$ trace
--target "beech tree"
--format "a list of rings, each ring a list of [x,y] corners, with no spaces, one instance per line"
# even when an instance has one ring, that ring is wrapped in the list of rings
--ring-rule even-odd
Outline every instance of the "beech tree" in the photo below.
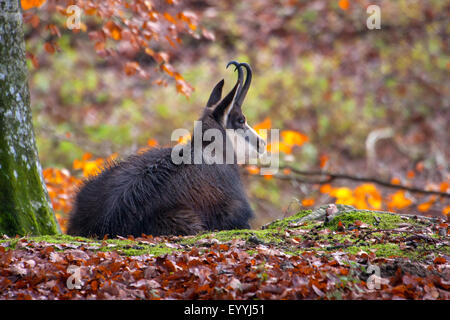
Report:
[[[61,232],[56,221],[43,178],[34,136],[30,106],[30,95],[27,81],[28,75],[26,62],[22,15],[18,0],[1,0],[0,5],[0,234],[14,235],[35,234],[55,234]]]

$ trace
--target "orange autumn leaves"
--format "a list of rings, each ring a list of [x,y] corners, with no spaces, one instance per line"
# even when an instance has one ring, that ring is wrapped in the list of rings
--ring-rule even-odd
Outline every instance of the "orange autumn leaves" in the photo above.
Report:
[[[344,10],[348,10],[350,6],[350,1],[348,0],[339,0],[338,4],[341,9]]]
[[[167,77],[173,78],[177,92],[189,97],[194,89],[170,63],[170,53],[173,48],[177,48],[182,42],[182,36],[187,34],[196,39],[202,36],[211,40],[214,36],[203,28],[199,28],[199,20],[196,14],[187,10],[174,1],[166,0],[166,4],[155,4],[150,1],[137,1],[127,2],[110,0],[100,1],[87,0],[74,2],[67,0],[54,3],[50,2],[44,7],[45,0],[21,0],[22,7],[26,16],[25,23],[29,23],[38,33],[49,29],[54,36],[56,31],[57,38],[43,44],[45,50],[49,55],[59,51],[58,39],[61,35],[57,26],[69,28],[74,33],[87,32],[94,49],[103,58],[116,55],[123,48],[127,48],[129,57],[124,59],[119,62],[127,76],[138,75],[147,80],[159,71],[162,76],[153,80],[153,84],[167,86]],[[159,65],[153,72],[130,57],[143,51]],[[63,19],[56,19],[56,24],[47,24],[45,19],[40,20],[40,16],[49,17],[53,14],[62,15]],[[66,24],[79,14],[83,14],[83,18],[71,27]],[[31,52],[27,54],[37,69],[39,65],[38,58]],[[79,10],[76,14],[68,9],[75,3]],[[34,12],[33,8],[39,8],[39,13]]]
[[[21,0],[21,3],[23,10],[28,10],[36,7],[40,7],[47,1],[45,0]]]
[[[334,187],[329,184],[322,185],[319,189],[320,193],[327,194],[331,197],[335,198],[335,203],[338,204],[351,205],[358,209],[373,210],[386,210],[394,212],[408,208],[414,205],[417,205],[415,209],[423,213],[427,213],[438,200],[438,196],[432,196],[423,202],[418,201],[407,193],[405,190],[399,190],[383,197],[380,191],[376,188],[375,184],[369,183],[364,183],[353,189],[346,187]],[[444,215],[450,215],[450,205],[441,210]]]
[[[327,194],[332,197],[336,198],[335,203],[338,204],[351,205],[358,209],[367,209],[378,210],[382,209],[382,202],[383,200],[380,192],[379,192],[374,184],[366,183],[360,185],[354,189],[347,187],[341,187],[333,188],[330,184],[326,184],[322,185],[319,189],[321,193]]]
[[[268,144],[267,149],[268,152],[280,153],[288,154],[288,155],[292,153],[292,149],[296,146],[300,147],[306,142],[310,141],[309,140],[308,136],[304,135],[304,134],[297,131],[291,130],[283,130],[280,134],[280,141]],[[267,140],[267,131],[271,129],[272,126],[270,118],[266,118],[265,120],[258,124],[253,127],[258,134],[264,139]]]
[[[57,219],[63,232],[65,232],[67,227],[67,221],[66,217],[72,208],[73,198],[78,188],[82,183],[82,179],[75,177],[67,169],[49,168],[43,169],[43,175],[51,201]],[[116,158],[118,154],[114,154],[105,159],[101,158],[93,159],[92,153],[85,153],[82,158],[74,160],[73,165],[73,170],[81,170],[84,178],[98,174],[105,165]]]
[[[67,214],[71,208],[70,198],[78,184],[79,184],[81,180],[71,175],[67,169],[47,168],[43,170],[43,175],[47,188],[54,210],[58,211],[62,211]]]
[[[67,221],[61,214],[67,215],[70,211],[72,207],[73,196],[81,182],[81,180],[71,175],[67,169],[47,168],[43,170],[43,175],[51,202],[56,214],[55,214],[62,231],[65,232],[67,227],[66,225]]]
[[[267,144],[267,152],[272,153],[282,153],[286,155],[291,155],[294,147],[300,147],[305,143],[309,141],[308,136],[300,132],[292,130],[281,130],[280,137],[279,141],[274,142]],[[272,127],[272,123],[270,118],[265,118],[263,121],[253,126],[254,130],[265,140],[267,141],[268,136],[268,132]],[[260,169],[256,166],[251,165],[246,167],[246,169],[250,174],[255,175],[260,173]],[[272,179],[272,175],[265,175],[264,178],[268,180]],[[287,168],[284,172],[285,174],[289,174]],[[307,202],[312,205],[311,201]]]
[[[117,153],[112,154],[111,156],[105,159],[102,158],[92,159],[92,153],[85,153],[81,160],[76,159],[73,163],[73,169],[78,170],[83,170],[83,176],[86,177],[97,175],[107,163],[116,159],[117,157]]]

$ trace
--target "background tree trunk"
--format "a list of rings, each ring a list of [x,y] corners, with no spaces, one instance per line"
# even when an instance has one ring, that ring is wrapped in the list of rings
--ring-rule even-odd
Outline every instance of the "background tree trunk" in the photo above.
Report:
[[[43,178],[36,147],[30,108],[30,98],[27,80],[28,73],[26,63],[22,16],[18,0],[0,0],[0,7],[0,234],[14,235],[35,234],[53,234],[61,232],[56,221]]]

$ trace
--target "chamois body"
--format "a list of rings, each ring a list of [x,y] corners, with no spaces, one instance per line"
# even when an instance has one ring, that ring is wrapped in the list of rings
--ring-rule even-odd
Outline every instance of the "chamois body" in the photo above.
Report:
[[[190,235],[206,230],[241,229],[250,227],[249,220],[253,215],[242,184],[236,162],[229,164],[188,164],[184,163],[176,164],[172,161],[172,148],[155,148],[139,155],[134,155],[123,161],[110,163],[100,174],[87,180],[81,188],[75,199],[74,207],[69,218],[68,234],[101,238],[106,235],[113,237],[117,236],[164,235]],[[233,61],[239,71],[239,81],[228,95],[220,101],[222,92],[223,80],[216,85],[201,118],[203,132],[209,129],[216,129],[223,133],[224,144],[229,138],[226,133],[227,123],[236,123],[243,128],[249,128],[247,124],[241,121],[243,116],[239,106],[235,101],[243,84],[241,65]],[[196,142],[193,137],[190,150],[192,159]],[[209,142],[200,141],[203,150]],[[248,89],[249,79],[243,87]],[[249,66],[247,78],[251,78]],[[238,101],[242,103],[243,97]]]
[[[69,222],[68,233],[72,235],[102,237],[106,234],[113,237],[118,235],[123,236],[131,235],[138,236],[142,234],[153,235],[183,235],[194,234],[204,230],[241,229],[250,227],[248,222],[252,215],[252,211],[245,196],[245,192],[241,183],[237,166],[233,165],[184,164],[176,165],[171,162],[171,148],[153,149],[141,155],[132,156],[125,161],[112,164],[99,175],[87,181],[76,197],[74,211]]]

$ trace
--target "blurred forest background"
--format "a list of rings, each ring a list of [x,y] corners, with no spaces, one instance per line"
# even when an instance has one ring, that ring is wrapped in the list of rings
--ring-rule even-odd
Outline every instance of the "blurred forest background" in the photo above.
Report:
[[[295,213],[300,208],[310,208],[326,203],[344,203],[360,208],[442,216],[450,213],[450,197],[441,194],[450,192],[449,156],[450,94],[449,18],[450,3],[440,0],[295,0],[215,1],[211,0],[125,1],[22,1],[30,78],[31,102],[39,153],[52,203],[64,230],[73,195],[82,178],[95,173],[108,158],[122,158],[150,147],[170,144],[170,133],[176,128],[191,128],[205,104],[212,88],[222,77],[230,88],[237,76],[224,68],[230,59],[250,63],[254,72],[252,85],[243,107],[250,125],[259,129],[276,128],[283,130],[280,146],[272,146],[272,150],[279,150],[282,169],[279,176],[259,176],[257,167],[243,168],[243,176],[256,217],[251,226],[257,227],[269,221]],[[388,182],[386,187],[369,180],[359,181],[308,175],[317,171],[376,178]],[[371,3],[381,7],[381,30],[369,30],[366,25],[368,16],[366,9]],[[67,26],[68,14],[66,8],[73,3],[82,9],[79,28],[69,30]],[[392,187],[396,185],[437,192],[433,194]],[[293,177],[293,168],[304,173]]]

